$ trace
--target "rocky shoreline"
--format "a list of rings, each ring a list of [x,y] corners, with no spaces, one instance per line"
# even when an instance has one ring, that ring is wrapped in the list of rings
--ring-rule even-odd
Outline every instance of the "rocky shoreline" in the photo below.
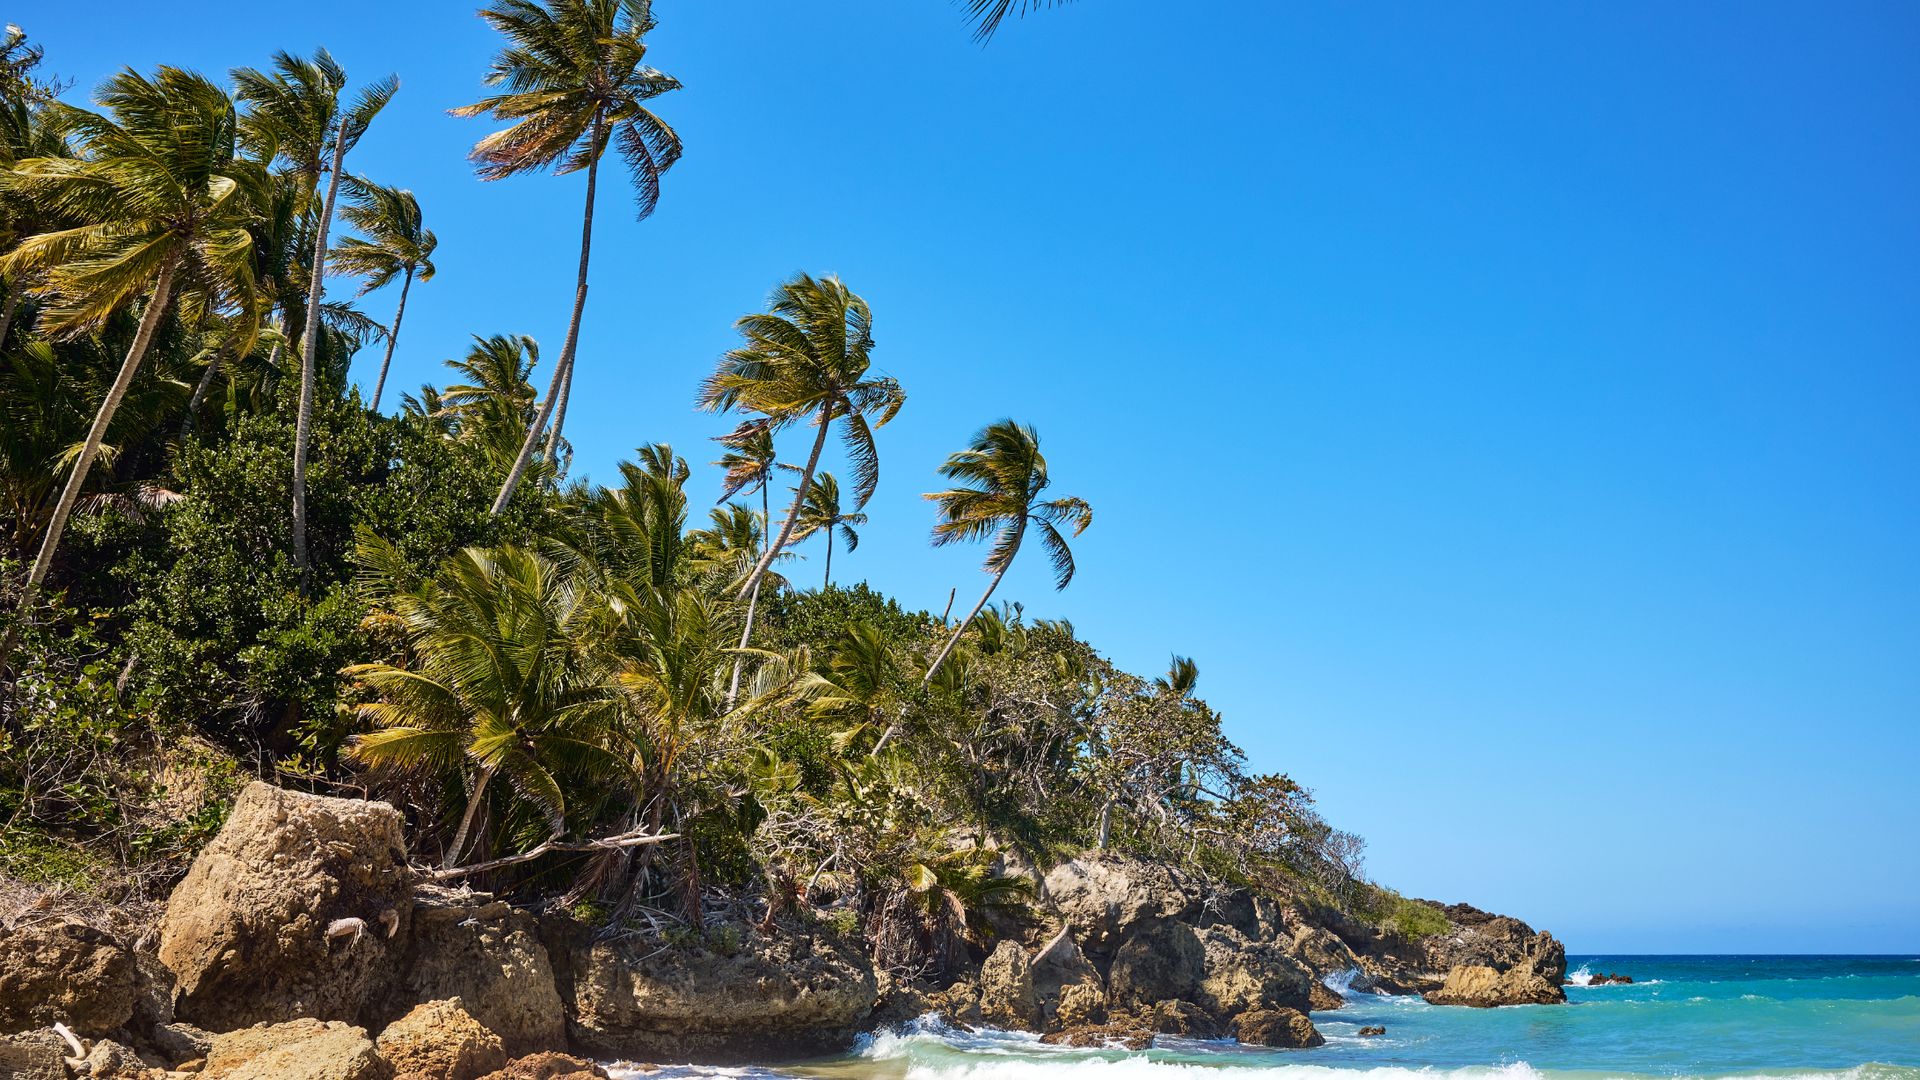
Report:
[[[1169,866],[1092,853],[1031,876],[1034,916],[1000,926],[985,961],[940,986],[875,970],[863,948],[826,927],[757,929],[674,944],[634,935],[607,936],[563,913],[526,911],[484,894],[424,884],[409,866],[400,812],[384,803],[303,795],[256,782],[242,793],[226,825],[176,888],[156,932],[131,939],[76,921],[24,915],[0,927],[0,1077],[244,1080],[527,1080],[605,1075],[584,1057],[728,1063],[790,1059],[844,1050],[859,1032],[936,1011],[954,1023],[1033,1031],[1071,1045],[1145,1046],[1156,1034],[1217,1035],[1280,1048],[1319,1045],[1311,1014],[1342,1005],[1325,980],[1350,977],[1354,989],[1425,996],[1433,1004],[1480,1006],[1564,1002],[1565,950],[1549,933],[1463,905],[1435,906],[1447,930],[1410,942],[1316,905],[1202,885]]]

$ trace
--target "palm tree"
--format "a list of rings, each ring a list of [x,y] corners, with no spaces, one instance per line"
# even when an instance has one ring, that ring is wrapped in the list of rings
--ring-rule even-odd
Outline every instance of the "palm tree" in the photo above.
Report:
[[[289,160],[300,177],[318,182],[323,152],[331,154],[325,198],[314,220],[312,266],[309,276],[306,315],[302,328],[301,384],[293,458],[291,543],[294,563],[305,587],[309,574],[305,477],[312,418],[328,238],[348,150],[363,136],[373,118],[398,91],[398,79],[391,75],[364,88],[351,107],[341,111],[339,97],[347,83],[346,73],[323,48],[309,61],[284,52],[276,53],[272,75],[249,68],[234,71],[238,97],[249,105],[248,121],[258,140]]]
[[[811,416],[817,433],[785,521],[739,589],[749,604],[739,645],[744,651],[750,638],[761,580],[793,535],[828,434],[835,421],[843,421],[842,439],[854,467],[856,510],[865,505],[878,483],[878,460],[872,432],[890,422],[905,402],[904,391],[892,377],[868,378],[873,343],[870,306],[835,277],[816,279],[803,273],[776,289],[767,312],[747,315],[735,322],[746,343],[726,354],[702,386],[698,404],[711,411],[737,409],[761,415],[770,434]],[[730,695],[737,695],[741,663],[736,659]]]
[[[762,496],[761,528],[763,536],[771,530],[769,495],[771,480],[776,461],[771,424],[766,418],[744,420],[732,433],[714,439],[728,448],[728,452],[712,464],[724,470],[722,493],[718,501],[723,503],[743,492],[757,491]]]
[[[649,216],[658,202],[660,178],[681,156],[678,134],[642,103],[680,87],[679,81],[645,64],[645,36],[655,25],[650,0],[492,0],[478,13],[510,42],[494,59],[485,82],[505,91],[452,111],[457,116],[489,115],[511,125],[478,142],[471,153],[481,179],[493,180],[550,168],[561,175],[585,169],[587,178],[575,296],[567,332],[546,397],[491,510],[497,516],[509,501],[551,418],[550,455],[559,445],[586,295],[598,165],[610,141],[631,170],[639,220]]]
[[[834,534],[837,528],[845,542],[847,552],[857,550],[859,537],[852,527],[866,524],[869,516],[861,512],[842,512],[837,479],[829,472],[822,472],[815,480],[800,511],[799,523],[793,537],[796,543],[804,540],[817,532],[825,532],[827,543],[823,589],[830,586]]]
[[[827,650],[820,669],[802,678],[799,694],[808,701],[808,712],[814,717],[851,722],[834,736],[835,743],[843,750],[868,728],[879,724],[883,716],[897,706],[899,699],[899,665],[884,633],[867,621],[857,621],[847,626],[842,637]]]
[[[1068,523],[1077,537],[1091,524],[1092,509],[1084,500],[1068,496],[1040,502],[1038,497],[1050,484],[1046,460],[1040,452],[1037,433],[1029,426],[1002,419],[978,432],[969,449],[951,454],[938,473],[965,486],[923,496],[936,503],[941,520],[933,529],[933,546],[993,537],[993,545],[983,568],[993,575],[986,591],[953,632],[929,668],[923,682],[930,682],[969,624],[990,599],[1019,552],[1029,527],[1037,528],[1054,569],[1056,589],[1065,589],[1075,572],[1072,554],[1057,526]]]
[[[388,285],[397,275],[402,281],[395,314],[387,335],[386,349],[369,408],[377,413],[400,331],[411,284],[415,280],[430,281],[436,272],[431,257],[438,243],[434,233],[424,227],[420,204],[412,191],[357,181],[349,191],[349,205],[342,213],[343,218],[364,236],[348,238],[331,253],[338,271],[365,278],[356,297]]]
[[[362,763],[460,774],[468,790],[467,803],[442,865],[453,867],[469,845],[493,780],[503,775],[515,793],[544,815],[554,837],[566,831],[568,782],[624,774],[628,755],[620,751],[617,696],[587,660],[584,630],[597,616],[589,595],[569,580],[554,562],[520,548],[465,549],[447,561],[431,581],[412,589],[395,587],[405,561],[390,546],[363,535],[359,555],[391,613],[406,627],[413,661],[405,666],[382,663],[354,665],[341,673],[375,691],[379,700],[357,706],[357,715],[375,729],[353,738],[348,753]]]
[[[80,156],[35,158],[18,162],[7,180],[13,189],[82,224],[28,237],[0,261],[0,275],[34,275],[49,297],[39,312],[39,330],[53,336],[77,336],[99,329],[112,314],[144,297],[141,317],[118,374],[101,403],[48,523],[20,601],[23,613],[45,579],[64,530],[114,416],[176,295],[191,295],[206,310],[246,307],[253,291],[248,224],[267,184],[264,170],[239,155],[238,113],[226,92],[198,74],[163,66],[150,78],[126,70],[106,81],[95,96],[105,114],[57,103],[48,106],[73,137]]]

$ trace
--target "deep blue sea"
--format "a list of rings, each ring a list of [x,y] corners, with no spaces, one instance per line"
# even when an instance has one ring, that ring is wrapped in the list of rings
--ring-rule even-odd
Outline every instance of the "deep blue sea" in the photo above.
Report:
[[[1522,1006],[1487,1010],[1430,1006],[1416,998],[1351,993],[1345,1009],[1312,1014],[1328,1044],[1311,1050],[1275,1051],[1218,1042],[1164,1039],[1144,1052],[1069,1050],[1041,1045],[1034,1036],[995,1032],[960,1033],[929,1020],[867,1039],[847,1057],[774,1069],[616,1068],[622,1078],[743,1077],[904,1078],[918,1080],[1236,1080],[1275,1076],[1303,1080],[1417,1080],[1645,1077],[1834,1077],[1849,1080],[1920,1080],[1920,957],[1863,956],[1571,956],[1567,1006]],[[1582,986],[1589,973],[1616,972],[1634,977],[1633,985]],[[1362,1039],[1355,1034],[1362,1025],[1385,1025],[1386,1035]]]

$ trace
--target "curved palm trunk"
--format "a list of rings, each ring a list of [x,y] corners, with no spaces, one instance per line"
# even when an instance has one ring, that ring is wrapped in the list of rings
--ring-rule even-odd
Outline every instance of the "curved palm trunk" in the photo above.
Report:
[[[830,588],[831,574],[831,560],[833,552],[833,529],[830,524],[826,531],[827,543],[825,566],[825,573],[823,579],[823,592]]]
[[[795,498],[776,540],[768,544],[760,559],[742,587],[741,594],[749,599],[749,605],[738,648],[744,651],[749,643],[761,583],[771,564],[790,539],[820,458],[833,417],[835,404],[830,402],[821,408],[819,430],[797,488]],[[731,677],[727,706],[731,710],[737,699],[744,657],[736,654]]]
[[[26,615],[49,571],[63,533],[92,466],[103,444],[105,432],[126,394],[156,334],[170,298],[178,256],[170,256],[162,263],[153,291],[117,377],[103,400],[53,511],[4,642],[0,642],[0,671],[4,671]]]
[[[469,837],[484,801],[487,788],[495,770],[489,767],[481,770],[457,831],[443,858],[443,869],[450,869],[456,866],[467,845]]]
[[[292,483],[293,503],[292,541],[294,564],[299,571],[302,592],[307,589],[311,578],[307,536],[306,469],[315,393],[317,348],[320,335],[320,307],[323,294],[328,235],[335,208],[346,148],[345,123],[343,119],[336,132],[331,172],[322,214],[316,225],[315,244],[305,324],[302,329],[301,385],[296,425]]]
[[[397,342],[414,271],[410,265],[406,270],[393,324],[389,333],[387,346],[370,406],[371,410],[377,412]]]
[[[928,684],[957,644],[971,620],[979,614],[994,593],[1017,554],[1024,535],[1026,522],[1023,518],[1016,532],[1011,554],[1006,562],[994,575],[987,589],[950,636],[923,678],[923,686]]]
[[[228,348],[224,344],[210,359],[206,370],[198,383],[185,411],[179,433],[184,436],[192,432],[196,424],[197,413],[202,406],[220,369]]]
[[[523,477],[532,455],[570,382],[573,360],[586,299],[599,157],[597,153],[589,161],[575,299],[566,338],[544,401],[527,433],[517,457],[490,511],[491,516],[498,516],[506,506]],[[600,121],[596,118],[593,139],[595,147],[600,143]]]

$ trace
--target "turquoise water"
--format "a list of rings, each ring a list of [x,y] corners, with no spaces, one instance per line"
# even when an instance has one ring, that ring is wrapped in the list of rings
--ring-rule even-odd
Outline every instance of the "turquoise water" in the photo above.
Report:
[[[616,1069],[615,1076],[656,1079],[709,1076],[932,1080],[1250,1080],[1257,1077],[1322,1080],[1443,1078],[1525,1080],[1535,1077],[1843,1077],[1847,1080],[1920,1080],[1920,957],[1779,956],[1587,956],[1570,958],[1569,1005],[1477,1009],[1431,1007],[1418,999],[1352,993],[1345,1009],[1313,1014],[1328,1044],[1311,1050],[1276,1051],[1212,1042],[1165,1039],[1146,1052],[1066,1050],[1041,1045],[1034,1036],[995,1032],[960,1033],[929,1020],[874,1037],[845,1058],[774,1069]],[[1580,986],[1588,971],[1630,974],[1633,985]],[[1362,1039],[1355,1034],[1364,1025],[1385,1025],[1386,1035]]]

